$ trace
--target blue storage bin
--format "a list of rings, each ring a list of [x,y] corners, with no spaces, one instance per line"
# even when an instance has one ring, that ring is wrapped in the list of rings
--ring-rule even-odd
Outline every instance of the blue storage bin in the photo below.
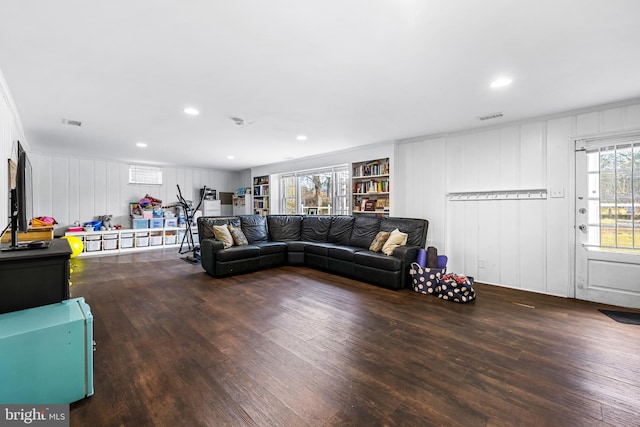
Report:
[[[133,228],[136,229],[142,229],[149,228],[149,220],[147,219],[143,219],[135,218],[131,221],[133,221]]]
[[[149,228],[163,228],[164,226],[164,219],[162,218],[154,218],[149,220]]]
[[[100,227],[102,226],[102,222],[100,221],[90,221],[92,222],[87,222],[83,224],[83,227],[93,227],[93,230],[96,231],[100,231]]]

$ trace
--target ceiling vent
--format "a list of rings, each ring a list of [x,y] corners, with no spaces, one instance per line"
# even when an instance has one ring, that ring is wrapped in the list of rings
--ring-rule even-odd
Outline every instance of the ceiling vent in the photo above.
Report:
[[[71,120],[63,118],[61,122],[67,125],[80,127],[82,124],[82,122],[75,120]]]
[[[244,119],[237,117],[230,117],[230,121],[231,120],[239,127],[246,127],[256,122],[254,121],[248,122]]]
[[[495,112],[497,113],[494,113],[482,116],[479,116],[478,119],[482,121],[494,119],[498,118],[503,117],[503,113],[499,112]]]

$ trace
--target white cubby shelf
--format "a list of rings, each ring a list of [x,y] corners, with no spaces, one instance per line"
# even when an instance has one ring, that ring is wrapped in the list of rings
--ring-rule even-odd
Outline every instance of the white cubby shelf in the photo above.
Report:
[[[83,250],[78,257],[115,254],[166,248],[179,248],[181,244],[185,231],[185,227],[165,227],[161,228],[143,228],[81,232],[66,232],[64,236],[74,236],[80,238],[83,242]],[[194,240],[198,245],[198,234],[197,227],[193,226],[192,229]]]

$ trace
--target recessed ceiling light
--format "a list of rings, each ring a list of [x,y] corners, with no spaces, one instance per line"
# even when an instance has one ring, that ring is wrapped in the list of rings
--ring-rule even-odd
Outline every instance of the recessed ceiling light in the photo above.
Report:
[[[228,154],[227,159],[231,160],[235,159],[235,156],[233,155],[229,155]]]
[[[305,135],[299,135],[295,138],[299,141],[302,141],[307,140],[307,136]]]
[[[188,107],[184,109],[184,111],[185,113],[191,115],[198,115],[200,114],[199,110],[196,109],[191,107]]]
[[[499,88],[507,86],[511,84],[512,83],[512,79],[508,77],[501,77],[491,82],[490,87],[493,88]]]
[[[64,118],[60,121],[64,124],[80,127],[82,124],[82,122],[76,120],[72,120]]]
[[[138,142],[137,141],[136,146],[141,148],[145,148],[149,145],[146,143],[142,142]]]

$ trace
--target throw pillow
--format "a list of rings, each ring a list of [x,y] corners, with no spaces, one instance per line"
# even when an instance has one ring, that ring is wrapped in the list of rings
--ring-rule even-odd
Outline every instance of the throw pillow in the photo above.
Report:
[[[396,247],[402,246],[406,244],[408,238],[408,234],[400,232],[397,228],[391,232],[381,251],[387,255],[391,255]]]
[[[228,227],[225,223],[225,225],[214,225],[213,230],[216,240],[223,242],[223,244],[225,249],[233,246],[234,242]]]
[[[376,252],[380,252],[387,241],[391,233],[386,231],[379,231],[376,236],[372,242],[369,248],[370,251]]]
[[[240,227],[237,227],[229,224],[228,227],[230,233],[233,239],[234,244],[237,246],[248,245],[248,241],[245,235]]]

